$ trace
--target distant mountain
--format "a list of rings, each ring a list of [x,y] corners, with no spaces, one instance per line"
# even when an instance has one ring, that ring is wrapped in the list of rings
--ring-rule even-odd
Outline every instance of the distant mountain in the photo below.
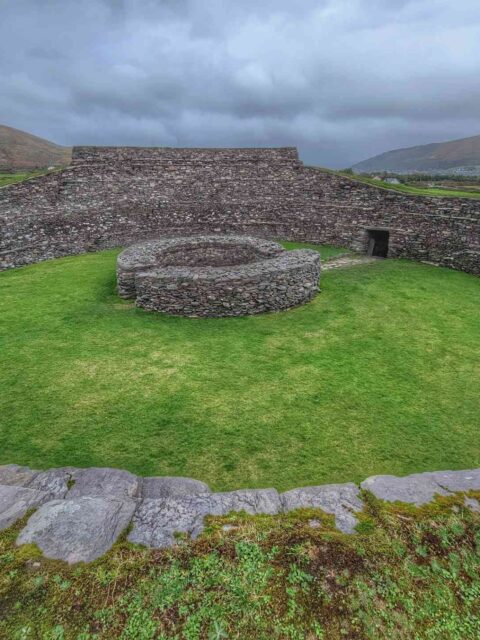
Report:
[[[456,173],[469,172],[480,174],[480,135],[476,136],[442,143],[435,143],[390,151],[371,158],[356,164],[351,168],[358,173],[364,172],[369,173],[379,171],[385,171],[397,173],[426,172],[435,172],[452,170]],[[474,171],[476,166],[478,172]]]
[[[71,148],[60,146],[31,134],[6,126],[0,124],[0,172],[11,172],[44,168],[51,166],[65,166],[69,164],[71,160]]]

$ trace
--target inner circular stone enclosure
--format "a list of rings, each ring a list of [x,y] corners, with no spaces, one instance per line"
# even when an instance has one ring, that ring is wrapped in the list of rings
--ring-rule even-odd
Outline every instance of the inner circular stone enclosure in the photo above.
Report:
[[[117,263],[117,282],[119,295],[124,298],[135,298],[137,306],[150,310],[174,315],[207,317],[240,316],[287,309],[304,303],[312,299],[318,289],[320,270],[320,257],[318,252],[306,249],[287,251],[278,243],[253,237],[216,235],[167,238],[139,243],[128,248],[119,255]]]

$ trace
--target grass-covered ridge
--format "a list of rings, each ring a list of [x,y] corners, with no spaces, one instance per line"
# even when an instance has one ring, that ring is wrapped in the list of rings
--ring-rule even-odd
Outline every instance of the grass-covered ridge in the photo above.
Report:
[[[285,312],[238,319],[193,319],[166,317],[137,309],[115,296],[115,250],[51,261],[0,274],[0,332],[2,363],[0,370],[0,464],[14,462],[40,468],[59,466],[116,466],[143,475],[185,475],[204,480],[217,490],[274,486],[281,490],[303,485],[362,479],[376,473],[404,474],[422,470],[480,467],[480,440],[478,436],[480,337],[480,279],[463,273],[405,261],[385,260],[370,265],[324,272],[321,282],[322,291],[310,304]]]
[[[425,508],[386,507],[370,497],[357,534],[349,537],[332,529],[332,518],[312,509],[281,516],[247,516],[240,514],[210,520],[209,530],[196,542],[186,542],[169,551],[151,551],[120,542],[103,558],[90,565],[73,565],[43,559],[34,546],[15,547],[15,539],[21,525],[0,534],[0,638],[30,640],[218,640],[226,638],[242,640],[407,640],[477,640],[480,636],[480,514],[465,510],[462,497],[444,498]],[[311,527],[312,518],[321,526]]]
[[[355,181],[361,182],[373,187],[386,190],[391,190],[410,195],[449,198],[459,198],[480,199],[480,193],[470,190],[458,188],[435,188],[421,187],[410,184],[393,184],[385,182],[381,180],[377,180],[368,176],[344,171],[335,171],[337,174]]]
[[[35,171],[11,173],[0,173],[0,188],[3,187],[20,182],[52,172],[52,170],[48,171],[47,169],[40,169]]]

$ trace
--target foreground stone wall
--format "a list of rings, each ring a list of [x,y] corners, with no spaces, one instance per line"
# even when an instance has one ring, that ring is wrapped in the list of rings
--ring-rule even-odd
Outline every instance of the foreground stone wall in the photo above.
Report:
[[[480,200],[424,197],[402,194],[373,187],[301,164],[295,149],[222,149],[114,148],[80,147],[74,149],[72,165],[63,171],[0,189],[0,268],[7,268],[50,258],[129,244],[154,237],[208,233],[235,233],[273,238],[343,245],[361,250],[366,249],[368,228],[387,228],[390,232],[390,255],[428,261],[480,274]]]
[[[163,548],[176,544],[176,533],[183,533],[195,538],[203,532],[205,516],[210,515],[219,516],[242,511],[252,515],[285,513],[301,508],[316,508],[334,516],[336,526],[342,533],[353,534],[358,521],[357,515],[364,507],[361,489],[369,491],[380,499],[391,502],[398,501],[418,506],[431,502],[437,495],[447,496],[463,492],[465,506],[474,510],[480,510],[479,502],[467,494],[472,491],[480,491],[480,470],[431,472],[402,477],[388,476],[372,476],[359,485],[348,483],[297,488],[280,494],[274,489],[242,490],[213,494],[205,483],[187,478],[163,477],[140,478],[126,471],[104,468],[77,469],[72,467],[38,471],[12,464],[0,467],[0,530],[8,528],[33,508],[37,509],[18,536],[17,544],[36,543],[47,557],[69,562],[92,561],[108,551],[120,534],[130,525],[129,541],[153,548]],[[312,521],[312,526],[318,526],[318,521]]]
[[[135,298],[137,306],[152,311],[191,317],[217,317],[240,316],[284,310],[307,302],[312,299],[318,290],[320,271],[320,257],[318,252],[310,250],[287,251],[277,243],[246,236],[216,235],[212,236],[189,236],[178,238],[170,238],[133,245],[119,255],[117,263],[117,281],[119,296],[127,298]]]

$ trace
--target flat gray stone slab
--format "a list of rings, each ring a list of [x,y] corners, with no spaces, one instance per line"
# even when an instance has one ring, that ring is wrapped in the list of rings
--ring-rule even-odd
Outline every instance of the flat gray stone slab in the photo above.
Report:
[[[480,512],[480,504],[478,500],[477,499],[465,497],[464,503],[466,507],[470,509],[475,512]]]
[[[430,474],[438,484],[445,490],[453,492],[466,492],[472,490],[480,490],[480,469],[476,469],[472,470],[452,471],[434,472]]]
[[[361,488],[369,491],[378,498],[390,502],[402,502],[412,504],[419,506],[431,502],[434,498],[436,494],[441,495],[448,495],[449,491],[440,486],[436,480],[434,473],[426,472],[428,473],[417,474],[401,477],[386,475],[372,476],[361,483]]]
[[[172,497],[164,499],[145,499],[140,505],[135,514],[133,521],[133,527],[128,539],[132,542],[155,548],[172,546],[175,542],[175,533],[185,533],[195,538],[203,531],[205,515],[225,515],[232,511],[244,511],[250,514],[274,514],[280,512],[282,507],[278,493],[274,488],[264,490],[244,490],[213,494],[200,494],[181,497]]]
[[[51,499],[64,497],[68,489],[68,483],[75,469],[69,468],[52,469],[45,471],[32,470],[27,467],[13,464],[11,465],[0,466],[0,484],[9,485],[21,486],[45,492],[49,494]]]
[[[88,468],[75,470],[72,474],[72,480],[75,482],[66,495],[67,499],[76,498],[86,496],[97,496],[122,500],[125,499],[134,499],[140,497],[140,482],[138,477],[126,471],[110,468]]]
[[[237,512],[244,511],[251,515],[263,514],[274,515],[282,511],[282,504],[278,492],[274,489],[262,489],[258,490],[240,490],[229,492],[211,494],[211,515],[225,515],[231,512]]]
[[[358,522],[357,515],[363,508],[359,487],[351,483],[304,487],[279,494],[275,489],[247,490],[213,493],[205,483],[190,478],[176,477],[157,477],[139,478],[126,471],[108,468],[79,469],[71,467],[39,471],[16,465],[0,466],[0,530],[9,527],[26,514],[29,509],[38,509],[31,517],[17,539],[18,544],[36,543],[47,557],[64,560],[70,563],[94,560],[108,551],[122,531],[132,522],[129,540],[153,548],[169,547],[176,543],[177,534],[183,533],[195,538],[203,531],[205,516],[222,516],[232,512],[245,512],[251,515],[265,514],[272,515],[301,508],[317,508],[335,516],[336,528],[345,533],[353,533]],[[445,495],[480,490],[480,469],[461,471],[430,472],[401,477],[382,475],[370,477],[361,484],[362,489],[369,490],[379,499],[421,505],[432,501],[436,494]],[[474,511],[480,511],[480,504],[476,498],[464,496],[464,505]],[[308,522],[313,529],[321,526],[321,520],[313,519]],[[225,531],[236,527],[226,524]]]
[[[36,543],[47,558],[63,560],[71,564],[79,562],[91,562],[108,551],[121,533],[129,525],[137,504],[132,500],[120,500],[97,497],[84,496],[75,499],[50,501],[43,505],[30,518],[26,526],[17,538],[17,544]]]
[[[29,509],[35,508],[49,500],[50,498],[49,494],[44,492],[14,485],[0,485],[0,530],[5,529],[12,525],[26,514]]]
[[[142,483],[142,495],[144,499],[158,499],[170,497],[179,497],[196,494],[205,493],[212,493],[207,484],[197,480],[181,477],[144,477]]]
[[[346,483],[344,484],[338,484],[299,488],[281,494],[281,498],[285,512],[301,508],[319,508],[327,513],[335,515],[335,523],[337,528],[344,533],[353,533],[356,525],[358,521],[354,514],[363,510],[363,503],[360,499],[359,494],[359,487],[353,483]]]
[[[175,542],[175,533],[185,533],[195,538],[203,529],[203,519],[210,509],[210,497],[204,493],[196,496],[173,497],[162,499],[145,499],[139,506],[134,516],[132,529],[128,537],[128,541],[154,548],[162,548],[172,546]]]
[[[38,472],[30,482],[28,485],[29,488],[40,490],[48,493],[51,499],[57,499],[64,498],[68,490],[68,484],[72,477],[73,470],[61,469],[52,469],[46,471]]]
[[[10,464],[8,465],[0,466],[0,485],[8,485],[27,486],[39,472],[31,469],[25,466],[21,466],[14,464]]]

